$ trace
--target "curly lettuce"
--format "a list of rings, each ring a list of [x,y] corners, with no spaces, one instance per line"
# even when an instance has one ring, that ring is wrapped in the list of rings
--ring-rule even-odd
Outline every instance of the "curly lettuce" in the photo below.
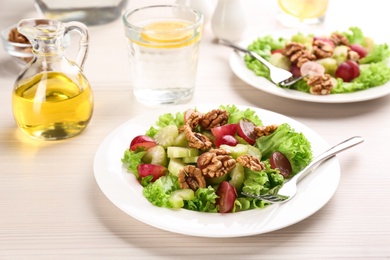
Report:
[[[282,153],[287,157],[291,164],[292,168],[292,174],[294,175],[302,169],[309,164],[312,158],[311,144],[303,134],[294,131],[291,126],[285,123],[278,126],[277,130],[270,135],[264,136],[257,138],[255,146],[261,151],[262,155],[262,160],[269,158],[273,152],[278,151]]]
[[[254,51],[268,61],[270,60],[272,51],[284,48],[287,42],[287,40],[283,38],[274,38],[269,35],[257,39],[248,46],[248,50]],[[253,70],[257,76],[261,76],[269,79],[269,72],[268,68],[259,61],[248,54],[244,55],[244,59],[249,69]]]
[[[348,39],[351,44],[357,44],[364,45],[365,41],[365,37],[361,29],[357,27],[350,27],[349,30],[340,33],[343,35]]]
[[[153,204],[160,207],[172,208],[173,207],[170,202],[170,194],[174,191],[180,189],[180,187],[176,177],[170,174],[161,177],[154,182],[150,182],[147,186],[144,187],[143,191],[143,195]]]
[[[146,132],[146,136],[147,135],[151,137],[154,137],[157,132],[161,129],[169,125],[175,125],[179,127],[180,126],[184,124],[184,116],[185,112],[179,112],[174,115],[170,113],[167,113],[159,117],[155,124],[155,126],[151,126]]]
[[[228,124],[231,124],[238,123],[240,120],[245,118],[251,121],[256,125],[258,126],[262,126],[262,122],[260,118],[256,115],[255,111],[251,110],[252,109],[241,110],[236,107],[238,106],[233,105],[229,105],[225,106],[221,105],[220,108],[227,111],[229,114]]]
[[[360,65],[360,75],[354,80],[350,82],[344,82],[340,79],[338,79],[338,84],[334,87],[333,87],[331,92],[332,94],[341,93],[349,93],[357,91],[363,90],[377,86],[383,85],[390,80],[390,69],[384,61],[379,63],[375,63],[364,65]]]
[[[377,44],[379,45],[374,45],[372,50],[367,54],[367,56],[359,60],[359,63],[362,64],[369,64],[376,63],[380,62],[385,61],[390,57],[390,52],[389,48],[387,44]]]
[[[133,173],[136,177],[138,180],[140,177],[138,171],[138,166],[141,162],[142,157],[146,154],[146,151],[141,149],[142,150],[131,151],[133,150],[127,149],[126,149],[123,156],[122,161],[123,163],[127,165],[127,169]]]
[[[271,56],[271,51],[281,49],[286,45],[287,41],[286,39],[279,37],[281,38],[274,38],[269,35],[266,36],[261,38],[259,38],[253,42],[248,46],[248,49],[257,53],[266,59],[269,60]]]
[[[251,194],[255,194],[259,195],[268,193],[272,189],[282,186],[284,182],[284,178],[280,173],[278,169],[271,169],[269,161],[263,161],[267,169],[260,171],[255,171],[245,168],[245,179],[243,184],[242,191]],[[263,208],[268,205],[268,204],[263,201],[249,197],[238,197],[235,202],[233,212],[241,211],[250,209]]]
[[[195,198],[192,200],[188,200],[184,202],[184,208],[186,209],[203,212],[218,212],[218,209],[216,205],[216,200],[218,197],[216,194],[214,189],[210,186],[206,188],[200,188],[196,190],[195,194]]]
[[[172,204],[171,195],[175,191],[180,190],[180,186],[175,176],[169,174],[161,177],[154,182],[150,182],[147,186],[144,187],[143,192],[144,196],[153,204],[160,207],[172,208],[176,208],[176,206]],[[210,186],[206,188],[201,188],[197,189],[194,195],[194,198],[190,200],[184,200],[183,208],[195,211],[204,212],[218,212],[218,209],[216,205],[216,200],[218,197],[216,194],[214,189]]]

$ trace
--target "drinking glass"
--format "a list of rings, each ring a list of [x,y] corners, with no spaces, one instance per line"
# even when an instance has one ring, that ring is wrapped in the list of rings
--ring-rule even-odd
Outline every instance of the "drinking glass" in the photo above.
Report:
[[[203,14],[196,10],[186,6],[174,5],[159,5],[157,6],[148,6],[133,10],[126,11],[123,16],[128,52],[130,67],[130,78],[135,98],[141,103],[148,105],[155,105],[184,103],[192,98],[195,86],[198,58],[199,47],[201,36],[203,21]]]
[[[280,22],[285,25],[292,26],[299,24],[319,24],[324,21],[326,12],[328,7],[329,0],[278,0],[278,4],[280,11],[279,18],[278,16]]]

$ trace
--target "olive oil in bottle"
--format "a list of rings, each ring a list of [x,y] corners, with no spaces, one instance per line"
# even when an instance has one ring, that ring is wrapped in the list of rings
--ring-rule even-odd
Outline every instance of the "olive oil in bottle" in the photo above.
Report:
[[[23,132],[36,139],[51,140],[56,140],[68,138],[76,135],[82,131],[87,125],[92,115],[93,109],[93,98],[91,89],[87,80],[80,74],[78,83],[83,85],[79,86],[65,75],[58,72],[46,72],[36,75],[28,80],[21,81],[13,94],[13,106],[14,116],[18,125]]]

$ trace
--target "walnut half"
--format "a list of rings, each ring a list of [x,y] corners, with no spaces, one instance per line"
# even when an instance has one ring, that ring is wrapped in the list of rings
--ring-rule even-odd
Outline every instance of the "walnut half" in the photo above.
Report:
[[[334,54],[333,53],[334,48],[331,43],[329,43],[325,41],[319,40],[315,40],[313,43],[313,52],[315,56],[319,59],[330,57]]]
[[[263,162],[262,163],[258,157],[257,157],[246,154],[247,155],[242,155],[237,158],[237,162],[245,167],[250,169],[254,171],[258,171],[265,170],[266,168]]]
[[[184,131],[186,139],[188,140],[188,145],[191,147],[196,148],[203,151],[210,149],[212,146],[213,145],[210,139],[201,133],[193,132],[191,126],[187,124],[185,124],[179,129],[182,131]]]
[[[200,124],[202,128],[206,129],[210,129],[214,127],[221,126],[227,124],[228,120],[229,114],[227,111],[220,109],[215,109],[205,114],[200,121]]]
[[[286,56],[290,58],[291,62],[295,64],[299,67],[301,67],[303,63],[316,59],[315,55],[310,52],[312,51],[307,50],[305,45],[304,45],[300,43],[292,42],[287,44],[284,50],[283,54]]]
[[[256,126],[254,129],[254,131],[257,137],[260,137],[269,135],[273,133],[278,127],[277,125],[273,124],[272,125],[264,126]]]
[[[320,75],[311,77],[307,79],[307,83],[310,87],[310,92],[311,94],[324,95],[330,94],[332,89],[335,85],[334,80],[332,80],[332,77],[328,74],[323,74],[325,75]]]
[[[202,119],[202,115],[201,113],[197,111],[193,111],[188,118],[186,124],[187,124],[192,128],[190,129],[194,129],[197,125],[198,126],[201,119]]]
[[[334,33],[330,36],[330,40],[334,43],[335,46],[342,45],[349,46],[350,44],[350,43],[347,37],[339,33]]]
[[[198,167],[202,169],[202,174],[211,178],[223,176],[235,167],[236,162],[230,155],[230,151],[225,150],[221,149],[211,149],[211,150],[199,156],[198,161]]]
[[[199,188],[205,188],[206,186],[206,182],[204,177],[200,169],[192,165],[187,165],[182,169],[180,170],[178,175],[178,179],[180,186],[182,189],[189,188],[195,191]]]

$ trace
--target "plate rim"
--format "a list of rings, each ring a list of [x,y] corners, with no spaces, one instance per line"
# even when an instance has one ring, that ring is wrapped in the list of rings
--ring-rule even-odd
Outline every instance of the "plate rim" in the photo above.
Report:
[[[142,187],[132,187],[128,182],[136,182],[134,175],[126,171],[120,161],[121,157],[115,158],[105,158],[117,141],[123,137],[121,132],[127,127],[141,118],[150,115],[155,115],[154,121],[156,121],[159,115],[168,112],[178,112],[180,108],[198,107],[198,109],[216,107],[220,105],[203,104],[199,105],[184,105],[176,106],[163,110],[156,110],[142,114],[128,120],[117,127],[106,136],[99,146],[95,154],[93,165],[95,179],[100,189],[113,204],[130,216],[148,225],[171,232],[186,235],[202,237],[239,237],[256,235],[270,232],[290,226],[307,218],[326,205],[333,196],[338,186],[340,178],[340,166],[337,158],[333,157],[315,170],[320,172],[323,180],[324,171],[330,168],[334,171],[331,174],[332,180],[332,184],[326,197],[322,197],[321,204],[316,204],[308,209],[302,208],[306,212],[302,214],[298,214],[293,221],[283,222],[283,218],[277,215],[289,210],[294,200],[282,205],[272,205],[264,209],[225,214],[217,213],[204,213],[191,211],[183,209],[177,210],[156,207],[149,202],[142,194]],[[240,109],[250,108],[255,110],[256,114],[263,113],[278,117],[278,120],[283,120],[294,122],[293,125],[301,127],[306,131],[310,132],[310,138],[316,137],[322,146],[330,147],[325,140],[312,130],[303,124],[291,118],[275,112],[255,107],[235,105]],[[241,221],[240,217],[254,219],[264,215],[266,218],[260,223],[248,223],[255,228],[240,229]],[[114,171],[114,175],[110,175],[110,165],[104,164],[105,160],[117,159],[116,165],[119,161],[121,165],[120,173]],[[134,198],[123,200],[122,195],[132,193]],[[153,219],[153,214],[158,214],[163,221]],[[116,151],[117,154],[123,155],[125,148],[120,151]],[[309,177],[308,178],[315,183],[317,177]],[[166,222],[174,220],[175,225],[171,225]],[[133,191],[124,192],[123,189],[129,189]],[[145,126],[149,127],[152,125],[145,122]],[[190,228],[187,226],[191,224],[195,226]],[[128,143],[122,145],[128,148]],[[134,205],[129,205],[125,203],[134,203]],[[204,222],[206,217],[208,223],[202,223]],[[145,209],[147,213],[143,212]]]

